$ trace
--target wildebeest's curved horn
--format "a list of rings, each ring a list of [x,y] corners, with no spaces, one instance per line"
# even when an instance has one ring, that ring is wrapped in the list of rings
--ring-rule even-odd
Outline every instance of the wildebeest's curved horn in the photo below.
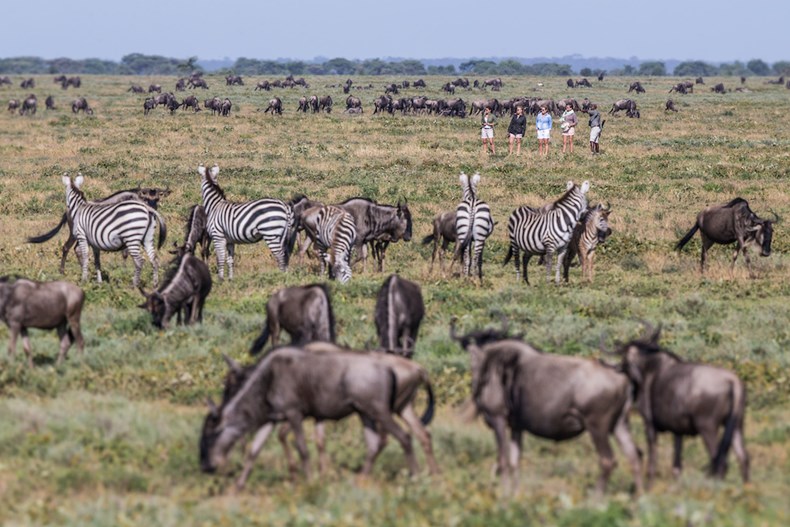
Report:
[[[654,327],[651,323],[643,319],[640,320],[645,329],[645,335],[648,340],[655,342],[657,342],[659,336],[662,328],[661,324],[658,325],[658,327]]]
[[[138,289],[141,294],[146,298],[149,298],[150,295],[146,293],[142,286],[143,285],[138,285]]]
[[[242,369],[241,365],[238,362],[231,358],[227,355],[223,353],[222,356],[228,366],[230,370],[236,373],[240,372]]]
[[[774,222],[775,224],[779,224],[781,220],[781,219],[778,215],[773,209],[769,208],[769,210],[774,217],[775,217]]]
[[[606,204],[605,208],[602,210],[609,212],[607,211],[611,211],[611,207],[610,202],[607,201]]]

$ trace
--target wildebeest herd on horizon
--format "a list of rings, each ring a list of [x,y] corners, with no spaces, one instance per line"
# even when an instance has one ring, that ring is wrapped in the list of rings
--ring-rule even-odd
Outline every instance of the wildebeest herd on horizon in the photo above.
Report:
[[[253,436],[236,486],[243,487],[268,436],[277,429],[292,473],[296,471],[286,437],[294,434],[303,474],[311,474],[303,420],[315,420],[320,471],[327,469],[323,424],[357,414],[362,421],[367,452],[361,472],[369,473],[390,434],[401,444],[410,473],[418,470],[411,437],[421,444],[431,474],[440,474],[428,427],[434,415],[436,402],[427,371],[413,360],[425,307],[419,284],[392,273],[379,288],[373,317],[379,341],[375,351],[339,347],[330,289],[323,283],[283,288],[270,295],[261,335],[249,346],[252,356],[271,346],[261,358],[245,366],[225,356],[228,367],[221,403],[211,403],[200,434],[199,453],[201,470],[211,473],[223,467],[233,446],[246,436]],[[660,330],[646,323],[643,335],[604,353],[618,358],[613,362],[548,354],[511,332],[506,320],[501,329],[479,329],[460,335],[453,320],[448,335],[469,354],[474,406],[494,433],[497,446],[497,471],[504,480],[516,478],[523,433],[562,442],[588,432],[599,457],[600,474],[595,487],[603,492],[616,465],[609,437],[614,436],[631,468],[636,492],[643,491],[642,453],[632,436],[627,417],[633,408],[642,416],[647,433],[647,487],[655,477],[657,432],[671,432],[674,437],[673,471],[682,470],[682,437],[701,435],[710,460],[710,474],[724,477],[729,450],[733,450],[744,482],[749,480],[749,457],[744,444],[745,385],[734,373],[715,366],[687,362],[660,344]],[[173,319],[187,325],[202,322],[207,297],[214,286],[207,261],[213,245],[219,280],[234,279],[235,246],[265,241],[280,271],[288,270],[293,253],[302,258],[314,248],[319,273],[344,284],[352,280],[352,269],[361,261],[365,273],[369,254],[377,272],[384,272],[388,245],[411,240],[414,220],[405,197],[393,205],[359,197],[328,205],[299,194],[288,200],[267,197],[245,202],[229,201],[219,182],[219,166],[198,166],[202,202],[190,208],[181,245],[174,244],[173,258],[160,285],[158,251],[166,244],[167,226],[158,206],[170,189],[150,188],[127,189],[99,199],[87,200],[83,175],[61,177],[66,191],[66,209],[55,229],[27,241],[43,244],[68,225],[70,236],[63,247],[60,270],[74,247],[85,282],[92,252],[98,281],[102,282],[100,251],[122,251],[134,261],[133,287],[138,288],[155,327],[167,329]],[[595,249],[612,235],[609,205],[587,203],[590,182],[567,182],[563,194],[549,203],[517,207],[506,222],[509,248],[504,264],[514,261],[516,277],[528,283],[527,266],[533,255],[543,260],[548,281],[567,279],[574,260],[578,257],[585,280],[593,282]],[[85,298],[81,288],[66,281],[42,282],[8,276],[0,278],[0,314],[10,329],[9,354],[13,355],[20,334],[30,367],[34,366],[27,328],[56,329],[60,341],[59,364],[75,341],[80,352],[85,348],[79,321]],[[450,270],[457,261],[465,278],[475,274],[482,285],[484,248],[497,223],[479,191],[482,176],[461,174],[459,202],[433,219],[433,230],[421,243],[433,245],[431,272],[437,252],[444,277],[444,252],[455,243]],[[769,257],[776,216],[771,220],[758,217],[742,197],[700,211],[691,230],[676,244],[679,251],[699,230],[702,240],[700,271],[704,272],[707,252],[713,244],[736,244],[732,267],[741,253],[752,275],[748,247],[758,245],[761,256]],[[407,82],[374,100],[374,112],[423,112],[462,117],[488,107],[502,114],[520,105],[532,113],[540,106],[565,107],[550,100],[527,98],[475,101],[468,108],[461,98],[435,104],[426,98],[392,99]],[[201,110],[196,96],[188,96],[179,104],[170,92],[146,99],[145,113],[162,103],[173,112],[178,108]],[[331,112],[332,97],[302,97],[298,111]],[[227,117],[231,109],[229,98],[205,100],[204,107]],[[140,280],[145,254],[153,266],[153,290],[147,291]],[[636,102],[626,99],[614,103],[610,114],[624,109],[630,117],[640,117]],[[206,81],[199,76],[180,80],[183,87],[208,89]],[[348,94],[346,113],[362,113],[361,99]],[[420,389],[427,393],[427,410],[418,417],[416,403]],[[265,112],[282,113],[282,101],[275,96]],[[74,112],[91,110],[81,97],[71,106]],[[310,86],[292,77],[279,87]],[[228,76],[227,85],[245,85],[239,76]],[[279,345],[283,329],[292,337],[288,345]],[[477,84],[498,91],[503,82]],[[569,99],[582,112],[590,104]],[[471,90],[467,79],[451,85]],[[672,91],[685,94],[690,88],[678,85]],[[162,91],[152,84],[149,93]]]

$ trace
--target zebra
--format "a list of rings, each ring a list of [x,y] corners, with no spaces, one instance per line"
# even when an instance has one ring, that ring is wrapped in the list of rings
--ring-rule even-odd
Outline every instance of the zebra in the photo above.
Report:
[[[95,256],[99,250],[112,251],[126,249],[133,259],[135,267],[133,282],[134,287],[139,286],[143,260],[139,250],[142,245],[153,267],[153,284],[158,286],[158,260],[153,241],[155,224],[158,220],[160,231],[158,248],[162,247],[166,239],[166,224],[162,215],[144,203],[137,201],[123,201],[116,203],[91,203],[87,201],[81,189],[84,179],[80,173],[73,180],[65,173],[61,179],[66,188],[66,199],[68,214],[72,220],[72,231],[77,241],[83,281],[88,280],[88,245],[93,248]],[[101,270],[97,268],[97,281],[102,282]]]
[[[302,216],[302,224],[307,234],[319,250],[320,272],[323,276],[328,262],[330,278],[337,278],[343,285],[351,279],[352,274],[350,262],[352,249],[357,237],[357,232],[353,215],[339,206],[329,205],[313,207],[305,211]]]
[[[557,255],[555,283],[560,283],[560,271],[574,228],[587,207],[586,194],[590,187],[589,181],[584,181],[580,187],[568,180],[565,194],[554,202],[538,209],[526,206],[518,207],[510,216],[507,229],[510,242],[509,250],[503,265],[506,265],[514,256],[517,280],[520,276],[519,261],[519,253],[523,250],[524,281],[528,284],[527,264],[533,255],[545,255],[547,280],[550,280],[552,259]]]
[[[601,203],[596,206],[586,210],[573,232],[563,267],[565,281],[568,282],[569,267],[578,254],[582,269],[583,277],[592,283],[594,275],[594,267],[595,251],[598,245],[603,243],[612,232],[607,221],[611,212],[611,207],[604,208]]]
[[[478,276],[482,284],[482,261],[483,251],[486,239],[492,234],[495,225],[488,204],[478,199],[477,194],[477,186],[481,178],[478,173],[474,174],[471,179],[463,172],[459,177],[463,191],[462,202],[457,206],[455,220],[457,239],[454,259],[463,255],[464,276],[470,276],[470,269],[476,265],[478,270]]]
[[[286,271],[293,242],[294,224],[294,215],[291,206],[280,200],[267,198],[241,203],[234,203],[227,200],[223,191],[217,182],[219,167],[215,164],[208,172],[202,164],[197,168],[201,178],[202,198],[207,217],[206,229],[214,245],[217,258],[219,279],[224,281],[224,268],[227,261],[229,281],[233,279],[233,269],[235,245],[255,243],[263,239],[272,252],[280,270]]]

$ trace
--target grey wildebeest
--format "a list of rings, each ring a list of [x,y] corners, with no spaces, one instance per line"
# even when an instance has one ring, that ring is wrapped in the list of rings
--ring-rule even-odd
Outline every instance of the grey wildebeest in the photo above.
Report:
[[[148,88],[148,92],[149,94],[155,92],[160,94],[162,89],[161,85],[155,84],[150,84]]]
[[[516,337],[508,337],[506,331],[484,330],[457,337],[453,321],[449,333],[470,355],[472,378],[472,395],[477,411],[494,432],[498,449],[497,468],[501,478],[516,478],[523,432],[556,441],[568,440],[588,431],[599,457],[600,474],[595,487],[603,493],[616,463],[608,436],[614,435],[631,466],[637,493],[642,491],[640,453],[633,440],[629,429],[628,414],[632,404],[631,386],[628,378],[614,368],[589,359],[547,354]]]
[[[198,98],[193,95],[189,95],[180,103],[180,107],[186,110],[188,108],[192,108],[194,112],[200,111],[199,102]]]
[[[145,203],[156,211],[160,199],[170,194],[171,190],[152,187],[122,190],[100,199],[91,201],[91,203],[102,203],[106,204],[117,203],[124,201],[139,201]],[[65,263],[70,250],[76,244],[77,240],[73,230],[73,223],[68,209],[63,215],[59,224],[47,233],[27,239],[28,243],[42,243],[48,241],[57,234],[64,225],[69,224],[69,237],[63,246],[59,270],[60,274],[65,274]],[[101,267],[99,250],[94,248],[94,260],[97,272],[101,277]],[[127,253],[124,252],[124,259]],[[79,253],[75,250],[79,258]]]
[[[310,472],[307,446],[303,428],[303,419],[311,417],[317,421],[339,420],[355,413],[367,420],[375,422],[380,431],[393,435],[403,448],[410,472],[415,474],[417,466],[410,435],[398,425],[393,416],[398,408],[398,384],[396,370],[375,354],[336,350],[319,352],[292,347],[281,347],[271,351],[258,362],[247,375],[234,395],[227,397],[220,408],[212,406],[204,422],[200,443],[200,465],[203,472],[214,472],[225,464],[229,451],[241,437],[250,433],[256,433],[246,454],[243,473],[237,481],[238,488],[243,486],[257,456],[277,423],[286,422],[295,435],[303,472],[308,479]],[[368,451],[362,470],[364,474],[369,473],[380,445],[368,443]]]
[[[82,111],[86,114],[91,115],[93,114],[93,109],[89,105],[87,101],[84,97],[79,97],[72,102],[72,112],[76,114]]]
[[[9,99],[7,110],[10,112],[14,112],[19,108],[21,104],[19,100],[15,99]]]
[[[157,106],[156,102],[154,98],[146,98],[144,102],[144,115],[146,115]]]
[[[439,255],[440,269],[444,276],[444,253],[447,249],[450,243],[454,243],[457,239],[457,235],[455,222],[457,213],[453,210],[440,213],[433,219],[433,232],[422,240],[423,246],[433,242],[433,249],[429,273],[431,273],[438,251]],[[441,241],[441,249],[438,247]]]
[[[425,308],[420,288],[416,283],[402,278],[396,274],[392,274],[386,279],[378,293],[374,314],[375,323],[381,349],[409,358],[413,355],[420,324],[425,313]]]
[[[31,89],[35,88],[35,80],[32,78],[27,78],[29,79],[25,79],[21,82],[20,87],[23,89]]]
[[[84,293],[79,287],[71,283],[59,281],[49,282],[38,282],[22,278],[13,278],[6,276],[0,278],[0,319],[7,324],[10,334],[8,349],[10,357],[15,355],[17,338],[21,333],[23,340],[23,347],[27,357],[29,366],[34,367],[27,328],[56,329],[60,342],[60,348],[56,364],[62,364],[72,343],[76,341],[77,347],[81,354],[84,349],[84,340],[81,332],[80,319],[84,301]]]
[[[182,323],[182,311],[184,312],[183,323],[189,325],[202,321],[205,301],[212,288],[212,279],[207,265],[202,261],[189,252],[184,252],[174,260],[160,287],[150,294],[139,288],[146,301],[138,306],[151,314],[154,326],[163,329],[167,329],[170,319],[176,313],[178,325]]]
[[[346,111],[357,108],[359,109],[361,114],[363,112],[361,100],[357,97],[350,95],[346,98]]]
[[[19,113],[21,115],[31,114],[34,115],[37,109],[37,98],[34,94],[30,94],[23,100]]]
[[[46,110],[54,110],[56,109],[53,96],[52,97],[51,95],[46,98],[45,103]]]
[[[760,255],[764,257],[770,256],[774,221],[759,218],[749,207],[748,203],[745,199],[738,197],[726,204],[712,206],[705,209],[698,214],[695,224],[691,229],[678,243],[675,248],[679,252],[691,239],[699,229],[702,240],[702,248],[700,264],[700,272],[704,273],[707,252],[713,244],[721,244],[728,245],[737,242],[737,246],[733,254],[731,273],[734,267],[739,253],[743,253],[749,273],[753,276],[750,259],[747,250],[750,245],[758,245],[761,250]],[[778,216],[774,213],[776,222],[780,221]]]
[[[725,87],[723,83],[719,83],[710,89],[715,93],[723,94],[726,92]]]
[[[278,97],[273,97],[269,102],[267,107],[263,113],[269,113],[270,111],[273,116],[275,113],[282,116],[282,100]]]
[[[335,327],[335,320],[330,295],[326,284],[312,284],[304,286],[295,286],[280,289],[271,295],[266,306],[266,318],[261,335],[255,340],[250,349],[250,354],[254,355],[262,351],[270,337],[274,348],[278,346],[282,329],[291,335],[291,345],[301,346],[309,342],[318,341],[334,343],[336,338]]]
[[[207,216],[205,209],[202,205],[194,205],[190,210],[187,220],[185,230],[185,241],[180,252],[186,252],[194,255],[198,244],[201,244],[201,256],[202,260],[207,261],[210,255],[210,246],[211,240],[208,234],[207,227]]]
[[[327,113],[331,113],[332,109],[333,103],[331,96],[327,95],[319,98],[319,110],[323,110]]]
[[[596,206],[587,209],[582,216],[573,231],[566,256],[563,263],[564,279],[568,283],[569,275],[569,269],[573,260],[578,256],[581,264],[583,277],[592,283],[594,276],[594,263],[597,246],[605,242],[612,232],[607,221],[611,212],[611,207],[604,208],[601,203]]]
[[[743,425],[746,400],[746,390],[743,382],[731,371],[710,365],[687,362],[659,345],[660,327],[654,330],[646,323],[648,336],[627,343],[618,349],[623,361],[621,367],[633,384],[635,391],[635,406],[644,419],[648,446],[648,487],[652,483],[656,472],[657,432],[672,432],[674,440],[673,472],[678,477],[682,469],[682,445],[684,436],[701,435],[710,459],[710,474],[721,479],[726,475],[728,451],[732,448],[739,463],[743,482],[749,481],[749,457],[744,445]],[[718,441],[718,429],[724,427],[722,437]]]
[[[411,240],[412,232],[412,217],[406,201],[399,201],[395,206],[377,203],[376,201],[360,197],[348,199],[337,205],[350,213],[353,217],[357,232],[355,246],[359,254],[356,261],[363,260],[363,270],[366,270],[367,258],[367,245],[369,244],[379,272],[383,272],[387,246],[391,243],[396,242],[402,239],[407,242]]]
[[[672,99],[668,99],[666,102],[665,108],[665,112],[669,111],[678,112],[676,108]]]
[[[269,91],[271,90],[271,85],[268,80],[262,80],[264,81],[259,81],[254,89],[254,91],[262,90]]]
[[[631,93],[633,90],[637,93],[644,93],[646,92],[639,81],[635,81],[629,85],[628,93]]]
[[[302,96],[298,101],[298,105],[297,112],[307,112],[309,108],[308,99],[306,96]]]
[[[625,110],[628,117],[634,117],[639,118],[640,114],[636,102],[630,99],[620,99],[613,103],[612,107],[608,113],[613,115],[617,115],[621,110]]]

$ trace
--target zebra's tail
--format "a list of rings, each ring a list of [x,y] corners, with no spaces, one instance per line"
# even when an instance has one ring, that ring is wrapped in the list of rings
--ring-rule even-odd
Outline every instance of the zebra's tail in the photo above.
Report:
[[[691,229],[676,245],[674,250],[680,251],[692,238],[699,228],[699,222],[697,222]]]
[[[518,257],[515,253],[514,248],[512,242],[509,246],[508,252],[502,265],[504,266],[508,264],[512,258],[514,256]]]
[[[67,222],[68,221],[67,214],[65,211],[60,222],[55,228],[48,232],[44,234],[34,237],[30,237],[26,240],[30,243],[42,243],[47,241],[54,237]]]

